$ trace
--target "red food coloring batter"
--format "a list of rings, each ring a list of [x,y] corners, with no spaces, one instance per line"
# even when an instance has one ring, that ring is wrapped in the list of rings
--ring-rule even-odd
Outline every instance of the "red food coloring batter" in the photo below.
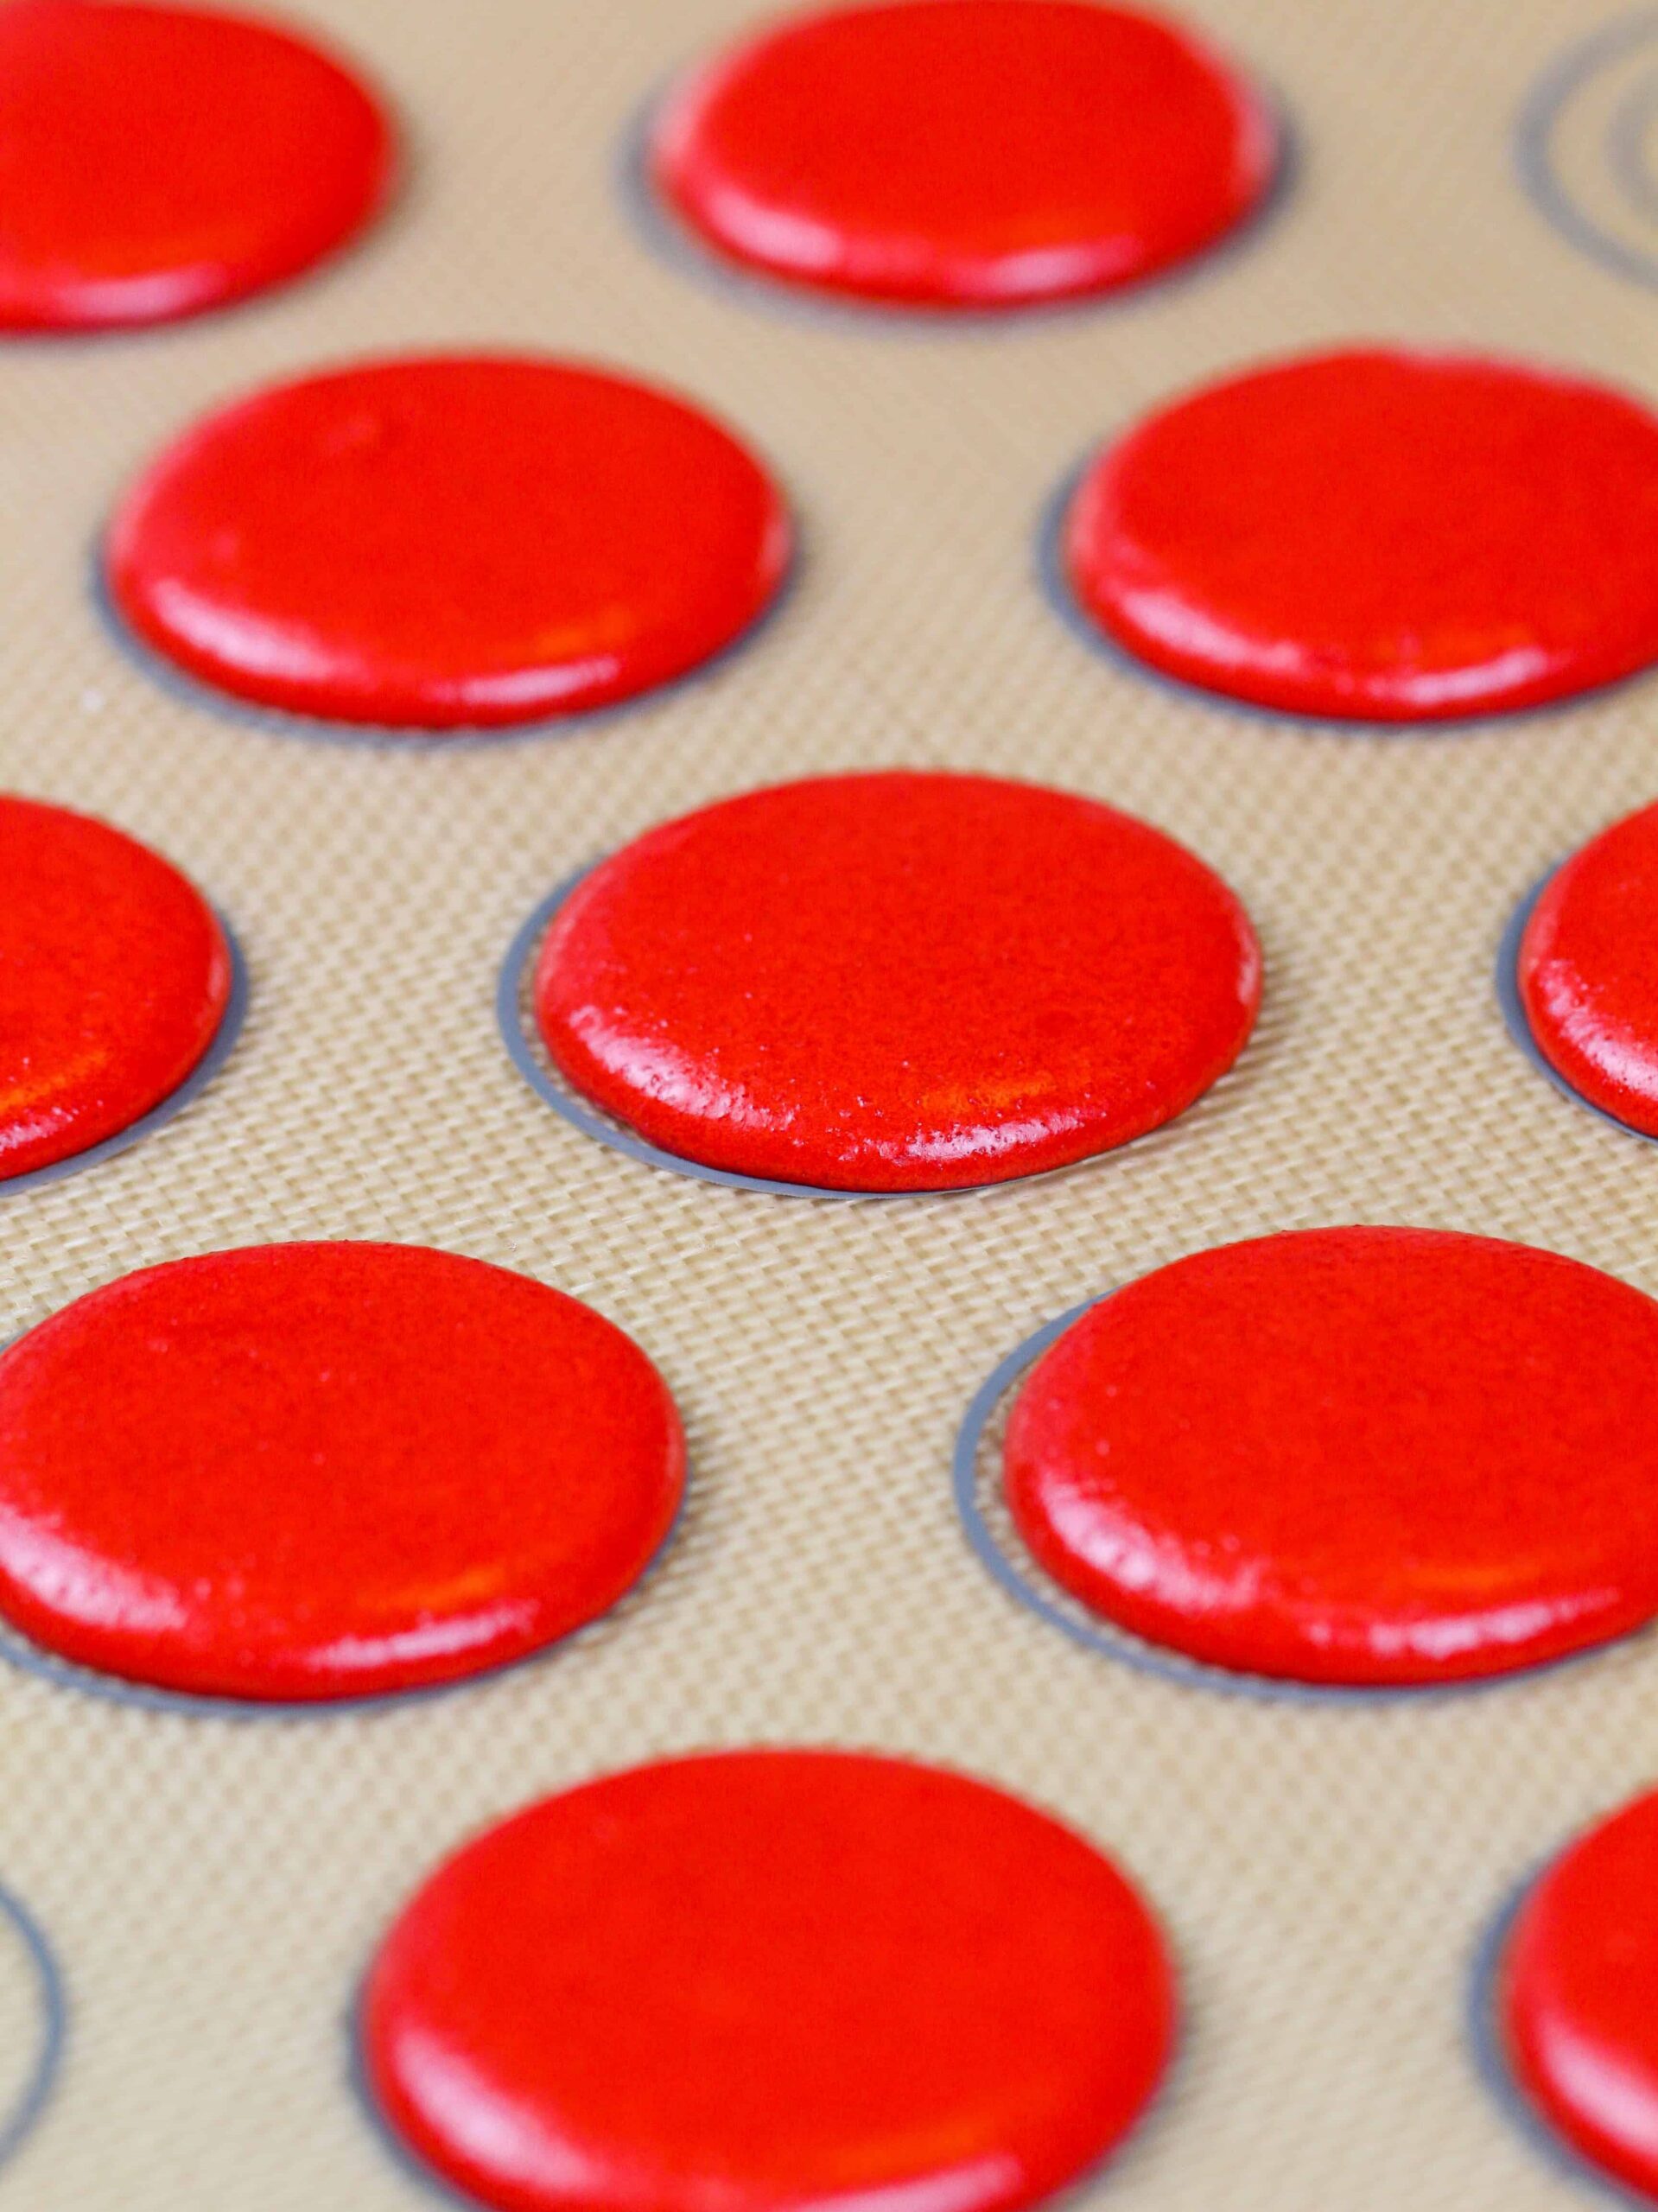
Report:
[[[429,728],[507,724],[607,704],[662,683],[707,660],[753,622],[776,592],[789,560],[788,522],[775,487],[753,458],[715,422],[666,393],[580,366],[530,358],[447,356],[379,361],[269,389],[210,416],[161,456],[123,503],[110,535],[107,573],[116,607],[143,640],[201,680],[256,702],[339,721]]]
[[[845,294],[937,308],[1005,308],[1110,289],[1196,253],[1239,223],[1263,198],[1276,164],[1276,132],[1267,109],[1229,70],[1169,21],[1084,0],[904,0],[795,16],[752,39],[693,79],[665,107],[652,137],[656,188],[707,244],[775,277]]]
[[[1309,1681],[1361,1685],[1428,1683],[1509,1672],[1608,1641],[1658,1614],[1658,1303],[1617,1280],[1556,1255],[1483,1238],[1419,1230],[1358,1227],[1287,1234],[1200,1252],[1130,1284],[1089,1310],[1037,1364],[1014,1404],[1005,1448],[1006,1495],[1019,1530],[1044,1567],[1093,1611],[1134,1634],[1216,1666]]]
[[[1636,813],[1601,833],[1557,871],[1538,899],[1521,937],[1515,975],[1531,1035],[1548,1063],[1590,1103],[1647,1135],[1658,1136],[1658,805]]]
[[[1187,682],[1271,708],[1336,717],[1418,722],[1524,707],[1571,696],[1635,672],[1658,658],[1658,418],[1634,401],[1590,383],[1493,360],[1375,349],[1311,357],[1240,376],[1166,407],[1105,451],[1085,474],[1064,525],[1064,556],[1072,588],[1087,613],[1134,655]]]
[[[521,2212],[703,2212],[714,2202],[767,2212],[855,2201],[997,2212],[1036,2202],[1077,2177],[1121,2139],[1155,2088],[1172,2047],[1176,2005],[1172,1967],[1156,1927],[1123,1877],[1082,1838],[995,1789],[919,1765],[843,1753],[765,1751],[689,1758],[636,1769],[545,1800],[480,1837],[441,1866],[404,1910],[366,1983],[361,2027],[371,2089],[397,2131],[442,2176],[487,2204]]]
[[[179,1691],[258,1700],[320,1700],[399,1690],[474,1674],[532,1651],[600,1614],[634,1583],[665,1538],[684,1486],[682,1430],[664,1383],[633,1342],[591,1310],[541,1283],[469,1259],[419,1248],[347,1243],[276,1245],[220,1252],[130,1274],[62,1310],[0,1354],[0,1612],[39,1644],[91,1669]]]
[[[130,1128],[177,1090],[206,1054],[225,1016],[232,987],[232,963],[224,932],[199,892],[170,864],[125,835],[98,821],[46,804],[0,796],[0,1182],[64,1160]]]
[[[393,160],[390,127],[373,96],[331,58],[273,25],[239,16],[100,0],[13,0],[0,8],[0,330],[63,331],[162,321],[235,301],[296,274],[358,232],[384,198]]]
[[[1233,1062],[1249,1034],[1260,999],[1260,950],[1243,908],[1205,865],[1156,830],[1086,798],[975,775],[895,772],[817,779],[752,792],[654,830],[592,871],[556,914],[537,963],[533,997],[541,1034],[558,1068],[584,1094],[666,1151],[709,1166],[810,1186],[874,1191],[943,1189],[1032,1174],[1124,1143],[1179,1114]]]
[[[1496,1993],[1500,2031],[1511,2068],[1523,2093],[1567,2143],[1605,2174],[1658,2201],[1658,1794],[1648,1793],[1604,1821],[1570,1847],[1531,1889],[1512,1927],[1499,1967]]]

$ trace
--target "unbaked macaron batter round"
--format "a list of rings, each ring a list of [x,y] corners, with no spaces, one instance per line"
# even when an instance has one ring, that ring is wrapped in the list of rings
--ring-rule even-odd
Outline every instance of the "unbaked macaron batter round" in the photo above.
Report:
[[[1267,107],[1230,69],[1167,17],[1076,0],[893,0],[788,17],[714,61],[668,100],[651,134],[651,168],[657,189],[706,244],[776,278],[870,299],[942,308],[1007,308],[1103,290],[1139,278],[1207,247],[1251,213],[1269,188],[1276,160],[1276,130]]]
[[[170,863],[105,823],[41,802],[1,795],[0,801],[0,1183],[67,1160],[132,1127],[182,1084],[209,1049],[226,1013],[232,988],[232,958],[223,930],[201,895]]]
[[[1536,900],[1521,938],[1515,976],[1531,1038],[1550,1065],[1589,1103],[1645,1135],[1658,1136],[1658,806],[1652,805],[1617,823],[1591,841],[1556,872]]]
[[[1638,1797],[1573,1842],[1531,1888],[1510,1928],[1496,1974],[1496,2024],[1508,2063],[1522,2093],[1553,2130],[1602,2172],[1658,2202],[1658,1792]]]
[[[0,331],[67,331],[162,321],[235,301],[300,272],[359,232],[384,198],[392,164],[391,130],[374,96],[334,59],[272,23],[238,14],[98,0],[13,0],[0,9]]]
[[[130,1274],[64,1308],[0,1353],[0,1614],[42,1647],[91,1669],[179,1691],[257,1700],[321,1700],[404,1689],[480,1672],[543,1646],[603,1612],[636,1581],[668,1535],[685,1480],[681,1424],[658,1374],[629,1338],[585,1306],[537,1281],[470,1259],[416,1247],[343,1243],[280,1244],[217,1252]]]
[[[1210,868],[1159,831],[1088,798],[977,775],[893,771],[806,779],[729,799],[651,831],[587,874],[555,916],[534,969],[534,1009],[547,1051],[575,1088],[670,1154],[721,1169],[823,1189],[919,1191],[981,1184],[1041,1172],[1120,1145],[1178,1116],[1233,1063],[1250,1032],[1261,995],[1260,950],[1244,909]]]
[[[581,365],[527,357],[447,355],[380,360],[270,388],[209,416],[156,460],[121,505],[109,535],[107,575],[114,607],[140,639],[201,681],[260,704],[342,721],[433,729],[509,724],[606,705],[683,674],[715,655],[755,620],[778,588],[789,561],[790,530],[779,494],[755,458],[711,418],[666,392]]]
[[[1415,1229],[1350,1227],[1287,1234],[1204,1250],[1127,1285],[1090,1308],[1040,1359],[1015,1399],[1005,1444],[1005,1494],[1019,1531],[1045,1568],[1095,1612],[1133,1634],[1216,1667],[1319,1684],[1426,1684],[1505,1673],[1607,1642],[1658,1615],[1658,1304],[1623,1282],[1559,1255],[1482,1237]]]
[[[823,1751],[762,1751],[690,1757],[626,1771],[543,1801],[466,1846],[426,1883],[391,1932],[368,1976],[360,2022],[371,2093],[399,2134],[439,2173],[486,2203],[530,2212],[582,2203],[591,2212],[696,2212],[715,2202],[768,2212],[835,2202],[948,2204],[956,2212],[1012,2212],[1070,2183],[1119,2141],[1153,2094],[1172,2048],[1176,2005],[1172,1966],[1157,1929],[1130,1885],[1089,1842],[996,1789],[895,1759]]]
[[[1658,658],[1658,417],[1634,399],[1588,382],[1511,362],[1381,348],[1311,356],[1242,374],[1173,403],[1107,448],[1084,474],[1064,525],[1064,563],[1080,607],[1109,636],[1149,664],[1198,686],[1267,707],[1326,716],[1411,722],[1519,709],[1572,696],[1641,670]]]

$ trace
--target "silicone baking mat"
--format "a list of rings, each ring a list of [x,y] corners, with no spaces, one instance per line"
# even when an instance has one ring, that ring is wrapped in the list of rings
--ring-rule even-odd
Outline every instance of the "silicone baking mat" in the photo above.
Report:
[[[493,1816],[543,1791],[674,1748],[759,1740],[870,1745],[963,1766],[1048,1805],[1122,1857],[1163,1912],[1184,1967],[1187,2031],[1171,2091],[1088,2197],[1119,2210],[1541,2212],[1585,2191],[1519,2134],[1477,2077],[1465,2024],[1476,1947],[1514,1885],[1577,1826],[1658,1776],[1658,1640],[1471,1694],[1363,1704],[1263,1700],[1137,1672],[1020,1608],[969,1548],[951,1500],[953,1436],[975,1389],[1013,1345],[1077,1301],[1209,1242],[1326,1221],[1416,1221],[1553,1246],[1658,1293],[1658,1153],[1560,1096],[1505,1035],[1491,971],[1510,908],[1558,855],[1658,790],[1658,678],[1566,709],[1470,728],[1376,735],[1250,714],[1156,683],[1089,648],[1043,598],[1034,543],[1045,502],[1090,443],[1152,403],[1232,364],[1356,334],[1488,347],[1658,387],[1657,223],[1641,208],[1639,89],[1658,19],[1628,20],[1590,61],[1560,61],[1598,29],[1585,0],[1204,0],[1195,18],[1279,93],[1294,128],[1294,175],[1275,207],[1232,249],[1108,304],[954,328],[802,303],[722,277],[641,232],[624,186],[628,131],[662,80],[746,20],[739,0],[315,0],[302,17],[360,58],[402,111],[408,180],[384,226],[315,277],[232,313],[142,336],[7,344],[0,356],[0,747],[4,785],[106,815],[182,864],[232,919],[252,981],[246,1029],[224,1071],[175,1122],[115,1160],[0,1200],[0,1335],[130,1268],[232,1243],[319,1235],[422,1240],[528,1271],[597,1304],[657,1358],[689,1420],[693,1502],[667,1565],[607,1620],[532,1665],[373,1713],[239,1719],[145,1710],[0,1665],[0,1878],[50,1936],[67,2028],[51,2097],[0,2176],[5,2212],[387,2212],[430,2201],[369,2128],[348,2087],[345,2024],[355,1983],[386,1920],[438,1855]],[[1057,782],[1145,814],[1218,866],[1259,921],[1268,961],[1266,1016],[1240,1068],[1188,1117],[1126,1152],[1038,1183],[905,1203],[810,1202],[696,1184],[606,1149],[548,1110],[507,1060],[492,1009],[499,962],[534,903],[588,861],[660,817],[753,784],[857,764],[968,766]],[[441,344],[544,346],[664,378],[741,425],[780,471],[803,527],[801,574],[778,618],[701,680],[579,727],[447,748],[337,741],[182,696],[129,656],[96,613],[90,570],[98,526],[137,465],[200,410],[258,381],[369,352]],[[34,1958],[7,1923],[0,1947],[0,2101],[29,2074]],[[1532,197],[1515,153],[1527,105]]]

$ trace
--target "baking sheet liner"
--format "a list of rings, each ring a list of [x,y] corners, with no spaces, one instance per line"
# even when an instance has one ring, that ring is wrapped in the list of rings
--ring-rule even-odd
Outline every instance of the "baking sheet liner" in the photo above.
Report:
[[[600,1306],[651,1349],[684,1413],[697,1479],[682,1535],[645,1592],[548,1659],[428,1700],[284,1727],[132,1708],[0,1667],[0,1876],[50,1930],[74,2006],[54,2094],[0,2176],[1,2212],[408,2212],[423,2200],[375,2142],[343,2080],[340,2012],[380,1930],[450,1843],[532,1796],[663,1751],[750,1740],[867,1745],[963,1767],[1049,1807],[1134,1867],[1180,1949],[1187,2006],[1185,2057],[1166,2101],[1080,2202],[1121,2211],[1566,2212],[1584,2193],[1511,2127],[1478,2080],[1465,2034],[1468,1958],[1493,1905],[1559,1840],[1658,1776],[1658,1653],[1646,1638],[1476,1696],[1335,1706],[1219,1696],[1110,1664],[1006,1600],[961,1537],[949,1475],[962,1410],[997,1359],[1052,1314],[1205,1243],[1336,1220],[1420,1222],[1557,1248],[1658,1293],[1658,1154],[1564,1107],[1506,1038],[1490,974],[1518,887],[1658,791],[1658,682],[1523,717],[1414,735],[1242,715],[1078,649],[1031,578],[1031,519],[1064,471],[1108,430],[1236,365],[1356,337],[1492,347],[1658,392],[1652,292],[1560,235],[1521,188],[1513,130],[1538,77],[1597,25],[1576,0],[1203,0],[1195,21],[1284,99],[1300,150],[1293,189],[1236,251],[1089,309],[960,330],[760,308],[645,248],[614,188],[614,148],[652,89],[750,20],[746,0],[308,0],[300,12],[384,84],[410,132],[403,192],[362,246],[287,291],[167,331],[0,348],[0,782],[105,816],[164,851],[232,912],[257,985],[232,1063],[162,1136],[0,1205],[0,1336],[130,1268],[259,1238],[345,1235],[424,1241],[528,1271]],[[1056,783],[1143,815],[1204,855],[1244,899],[1263,937],[1270,993],[1246,1060],[1181,1121],[1115,1155],[1039,1181],[893,1205],[791,1205],[642,1169],[551,1116],[509,1064],[491,1009],[503,948],[546,888],[657,822],[765,781],[891,764],[959,766]],[[105,632],[86,590],[86,547],[143,461],[223,396],[331,360],[408,347],[482,344],[566,351],[695,391],[771,458],[810,545],[794,590],[760,637],[695,682],[551,739],[448,747],[310,744],[154,682]]]

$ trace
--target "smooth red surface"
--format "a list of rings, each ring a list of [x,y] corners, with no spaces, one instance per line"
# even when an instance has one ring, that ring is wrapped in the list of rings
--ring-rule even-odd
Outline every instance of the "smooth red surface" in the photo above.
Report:
[[[1591,841],[1555,873],[1534,906],[1520,943],[1516,976],[1521,999],[1533,1037],[1550,1064],[1591,1103],[1648,1135],[1658,1135],[1658,805],[1621,820]]]
[[[1006,1442],[1006,1492],[1019,1529],[1044,1567],[1093,1610],[1134,1633],[1221,1667],[1322,1683],[1422,1683],[1503,1673],[1607,1641],[1658,1614],[1658,1304],[1619,1281],[1559,1255],[1492,1240],[1414,1229],[1345,1228],[1289,1234],[1202,1251],[1130,1284],[1089,1310],[1039,1363],[1017,1398]]]
[[[658,1146],[704,1164],[803,1185],[867,1190],[947,1188],[1032,1174],[1124,1143],[1179,1114],[1233,1062],[1247,1039],[1260,1001],[1260,950],[1245,912],[1218,877],[1160,832],[1086,798],[980,776],[897,772],[812,779],[746,794],[654,830],[594,869],[564,904],[543,944],[533,992],[547,1049],[573,1084]]]
[[[340,721],[433,728],[509,723],[610,703],[687,671],[727,645],[756,618],[778,588],[790,555],[788,520],[775,488],[753,458],[715,423],[667,393],[583,367],[531,357],[441,356],[372,362],[264,391],[207,418],[161,456],[123,502],[110,535],[107,570],[116,607],[141,639],[205,682],[257,702]]]
[[[257,1699],[323,1699],[405,1688],[480,1672],[542,1646],[601,1613],[638,1579],[669,1531],[683,1486],[683,1447],[677,1413],[657,1372],[632,1342],[593,1311],[535,1281],[456,1255],[412,1247],[352,1243],[274,1245],[215,1253],[126,1276],[64,1308],[0,1355],[0,1612],[39,1643],[92,1669],[180,1690]]]
[[[1239,222],[1263,197],[1276,162],[1276,132],[1267,110],[1229,70],[1168,20],[1082,0],[903,0],[790,17],[715,62],[670,100],[653,134],[652,168],[657,188],[708,244],[776,277],[845,293],[938,308],[1008,308],[1114,288],[1197,252]]]
[[[1091,466],[1073,500],[1064,536],[1070,579],[1084,611],[1134,655],[1190,683],[1269,707],[1336,717],[1418,721],[1515,709],[1564,697],[1632,673],[1658,658],[1658,416],[1607,389],[1521,365],[1471,358],[1375,349],[1310,357],[1239,376],[1167,406],[1106,450]]]
[[[200,893],[170,864],[124,834],[98,821],[48,804],[0,795],[0,1182],[63,1160],[129,1128],[179,1087],[203,1057],[222,1022],[230,995],[232,969],[223,931]]]
[[[88,0],[13,0],[0,8],[0,330],[73,330],[164,321],[236,300],[296,274],[354,234],[373,213],[388,188],[392,155],[389,124],[372,95],[334,60],[274,25],[242,16]]]
[[[1639,1798],[1579,1838],[1544,1874],[1524,1900],[1507,1942],[1498,1976],[1499,2024],[1510,2063],[1523,2093],[1572,2146],[1611,2177],[1658,2201],[1658,1793]]]
[[[468,1845],[428,1880],[388,1937],[368,1980],[361,2023],[372,2089],[395,2127],[434,2168],[488,2204],[518,2212],[799,2212],[807,2206],[902,2204],[923,2212],[1005,2212],[1048,2196],[1112,2148],[1138,2115],[1163,2072],[1175,2028],[1173,1973],[1154,1923],[1113,1866],[1078,1836],[989,1786],[900,1761],[841,1753],[764,1751],[689,1758],[627,1771],[543,1801]]]

